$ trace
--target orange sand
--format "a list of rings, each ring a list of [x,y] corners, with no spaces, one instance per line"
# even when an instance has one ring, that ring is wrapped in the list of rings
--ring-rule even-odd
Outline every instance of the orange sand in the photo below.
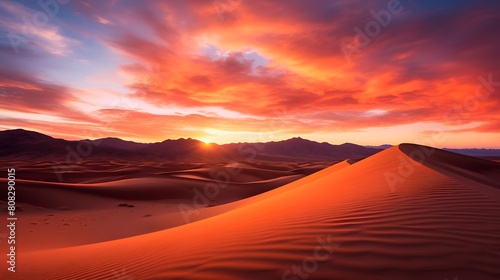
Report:
[[[43,250],[28,246],[20,247],[16,275],[9,274],[6,279],[284,279],[487,279],[500,280],[500,215],[499,184],[500,164],[413,145],[402,144],[355,163],[343,162],[273,190],[227,204],[202,209],[193,222],[186,224],[175,222],[181,219],[176,211],[166,211],[163,217],[150,222],[153,232],[124,238],[78,246],[51,248],[50,240]],[[100,190],[95,192],[89,186],[85,186],[88,193],[72,192],[55,187],[43,187],[44,203],[59,203],[61,197],[81,196],[83,200],[95,199],[95,204],[124,201]],[[139,218],[142,207],[98,209],[78,203],[75,197],[75,207],[96,215],[121,216],[113,213],[122,210],[121,217],[129,221],[128,228],[116,228],[115,231],[128,231],[131,235],[138,219],[149,219],[154,217]],[[118,181],[99,185],[94,189],[132,188],[137,181]],[[141,194],[147,197],[140,203],[151,204],[149,209],[175,207],[147,200],[148,194]],[[419,152],[432,154],[419,163],[413,159]],[[157,190],[156,181],[146,188],[150,192]],[[130,214],[132,210],[139,212],[137,217]],[[46,237],[49,231],[38,233]],[[59,198],[50,201],[51,196]]]

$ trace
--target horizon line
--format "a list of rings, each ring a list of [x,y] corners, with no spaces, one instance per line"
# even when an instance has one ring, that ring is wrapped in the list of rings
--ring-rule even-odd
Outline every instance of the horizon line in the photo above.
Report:
[[[130,142],[138,144],[143,144],[145,145],[150,144],[161,143],[165,141],[189,140],[193,140],[208,144],[212,144],[220,146],[233,144],[254,143],[274,143],[287,141],[295,139],[300,139],[321,144],[322,143],[326,143],[330,145],[338,146],[348,144],[350,144],[368,148],[379,149],[386,149],[382,146],[389,146],[393,147],[402,144],[415,144],[419,145],[428,146],[428,145],[423,144],[415,142],[403,142],[398,144],[364,145],[359,144],[351,142],[346,142],[339,144],[334,144],[330,142],[324,141],[323,142],[312,140],[298,136],[290,138],[278,140],[269,141],[243,142],[234,142],[224,143],[208,142],[195,138],[190,137],[186,138],[182,137],[176,139],[168,138],[161,141],[153,142],[139,142],[131,140],[124,139],[119,137],[111,136],[104,137],[100,138],[90,139],[91,138],[83,139],[70,139],[55,137],[49,134],[37,131],[21,128],[11,129],[0,130],[0,132],[13,131],[19,130],[27,132],[38,133],[50,137],[54,139],[58,139],[68,141],[94,141],[106,139],[117,139],[126,142]],[[490,147],[456,148],[429,146],[435,148],[443,149],[460,150],[500,150],[500,147],[492,148]]]

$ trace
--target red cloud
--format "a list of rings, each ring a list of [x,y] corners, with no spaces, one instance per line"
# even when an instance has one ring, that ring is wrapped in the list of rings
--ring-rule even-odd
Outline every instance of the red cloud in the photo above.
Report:
[[[428,3],[403,4],[403,12],[392,15],[388,24],[365,47],[361,48],[347,60],[341,46],[355,37],[357,28],[375,20],[371,12],[387,8],[387,1],[313,1],[230,1],[218,6],[211,1],[152,1],[123,5],[82,1],[71,5],[79,15],[95,25],[73,27],[74,31],[102,43],[127,61],[119,65],[120,74],[129,77],[126,87],[131,93],[131,98],[148,104],[160,110],[166,108],[197,108],[200,115],[182,112],[180,116],[140,111],[131,112],[123,123],[117,123],[116,136],[144,137],[148,139],[165,138],[162,132],[175,136],[194,136],[205,127],[257,131],[262,123],[272,119],[276,108],[285,108],[290,122],[287,132],[306,134],[333,128],[345,132],[362,128],[385,127],[419,123],[437,123],[449,126],[459,125],[447,119],[447,112],[451,110],[460,115],[461,124],[484,123],[473,131],[479,132],[498,131],[496,123],[500,89],[487,89],[491,93],[487,99],[478,100],[472,109],[477,87],[486,85],[478,79],[479,74],[486,77],[491,73],[495,82],[500,80],[497,61],[500,37],[493,35],[500,24],[499,4],[484,5],[469,3],[466,8],[451,5],[446,12],[424,8]],[[82,120],[93,119],[71,108],[71,89],[13,77],[0,82],[11,93],[2,97],[16,103],[18,110],[50,114]],[[212,107],[244,116],[245,121],[213,113]],[[152,131],[145,135],[138,132],[143,123],[150,127],[164,127],[161,133]],[[111,111],[101,108],[100,114],[109,115]],[[98,18],[106,19],[106,24],[97,23]]]

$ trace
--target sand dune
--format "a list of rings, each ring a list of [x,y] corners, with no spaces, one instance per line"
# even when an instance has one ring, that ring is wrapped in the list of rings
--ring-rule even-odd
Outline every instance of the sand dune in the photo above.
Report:
[[[408,156],[423,147],[402,144],[351,165],[346,161],[274,190],[220,207],[219,213],[199,221],[147,234],[82,246],[32,251],[26,247],[21,250],[16,279],[307,279],[455,279],[500,279],[500,202],[477,189],[478,184],[497,193],[495,176],[500,170],[497,163],[483,162],[483,167],[474,170],[477,163],[473,159],[437,151],[420,164]],[[135,226],[131,218],[130,227]]]
[[[182,215],[180,206],[192,207],[195,211],[189,217],[189,223],[216,215],[233,208],[235,206],[213,207],[218,205],[240,200],[281,186],[325,167],[328,163],[315,162],[309,163],[283,162],[279,164],[263,162],[222,164],[141,162],[141,163],[103,161],[86,161],[80,165],[72,167],[72,171],[63,174],[64,182],[54,182],[57,178],[53,171],[52,162],[42,162],[34,164],[29,162],[17,162],[17,197],[18,213],[23,217],[19,221],[18,236],[24,240],[21,246],[32,250],[68,247],[112,240],[153,232],[186,224],[186,218]],[[197,197],[195,192],[203,193],[206,186],[214,183],[224,186],[216,197],[193,202]],[[218,182],[211,177],[229,173],[230,177],[221,177]],[[6,184],[5,179],[0,179],[1,184]],[[134,226],[130,227],[130,221],[134,221]],[[198,178],[190,178],[195,174]]]
[[[422,164],[458,180],[465,181],[472,185],[486,187],[481,189],[491,195],[499,193],[487,190],[491,187],[496,189],[500,189],[500,164],[492,161],[453,153],[447,151],[434,149],[427,147],[419,146],[412,144],[402,144],[399,147],[404,153],[416,161],[421,162]],[[427,157],[425,151],[432,151]]]

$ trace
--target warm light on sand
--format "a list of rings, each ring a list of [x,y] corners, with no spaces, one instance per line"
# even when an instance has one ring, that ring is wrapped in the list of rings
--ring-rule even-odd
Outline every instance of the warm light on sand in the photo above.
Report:
[[[326,1],[244,0],[177,1],[173,0],[129,1],[0,0],[0,33],[8,37],[0,40],[0,167],[1,209],[0,252],[3,264],[0,280],[135,279],[229,280],[234,279],[344,280],[455,279],[500,280],[500,66],[500,38],[495,31],[500,25],[500,1],[330,0]]]
[[[498,164],[486,160],[468,157],[414,145],[403,145],[391,148],[358,162],[344,161],[278,188],[233,202],[194,210],[193,204],[182,204],[184,212],[173,206],[169,213],[162,204],[152,204],[150,200],[165,194],[192,201],[192,193],[184,191],[179,178],[142,178],[100,183],[86,187],[67,184],[71,192],[59,187],[48,187],[46,183],[23,181],[20,197],[36,197],[47,211],[25,206],[23,234],[35,236],[23,240],[44,248],[22,247],[18,267],[29,268],[19,270],[17,279],[109,279],[114,273],[113,268],[126,268],[125,275],[139,279],[244,279],[292,279],[300,279],[295,273],[307,274],[308,279],[403,279],[415,272],[413,266],[408,266],[408,259],[414,259],[420,268],[418,279],[445,279],[446,275],[467,274],[466,279],[499,279],[498,258],[491,257],[500,244],[498,236],[500,201]],[[184,177],[199,186],[198,199],[212,178],[208,169],[186,166],[188,170]],[[240,182],[232,182],[220,190],[217,198],[240,198],[260,184],[245,185]],[[265,178],[270,171],[247,163],[238,177],[232,176],[231,180],[253,177]],[[122,221],[131,217],[155,231],[149,232],[142,227],[131,227]],[[87,228],[108,228],[108,237],[91,235]],[[138,200],[135,190],[127,199],[119,189],[142,190],[149,189],[141,194],[144,200]],[[75,234],[67,241],[61,240],[59,225]],[[105,189],[107,194],[119,194],[120,200],[103,197],[98,189]],[[68,210],[55,211],[70,200],[78,202]],[[410,157],[430,154],[423,165]],[[76,235],[85,239],[83,246],[74,246]],[[378,278],[373,278],[373,268],[383,267]],[[75,208],[87,209],[88,217],[75,212]],[[84,197],[74,187],[87,189]],[[113,217],[96,223],[96,217]],[[308,262],[317,265],[315,270],[308,269]],[[57,269],[68,263],[73,264],[64,270]],[[492,173],[475,172],[479,168]],[[435,256],[446,255],[437,262]],[[366,261],[359,261],[359,256],[365,256]],[[88,267],[94,269],[89,277]],[[472,224],[482,226],[479,231]],[[59,197],[51,202],[48,197]],[[402,245],[413,249],[402,250]],[[165,185],[172,186],[165,192]]]

